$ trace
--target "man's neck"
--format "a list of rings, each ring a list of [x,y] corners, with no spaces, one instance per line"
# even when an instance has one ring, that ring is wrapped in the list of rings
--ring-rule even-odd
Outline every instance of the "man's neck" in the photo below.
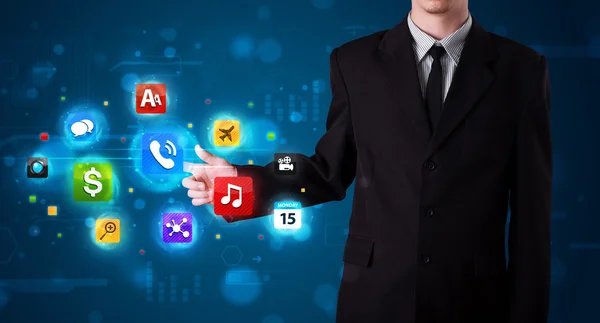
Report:
[[[415,8],[414,6],[410,13],[411,18],[417,27],[432,37],[438,40],[441,40],[450,35],[460,28],[469,18],[469,13],[468,8],[466,8],[457,12],[450,12],[442,14],[432,14],[425,11],[421,8]]]

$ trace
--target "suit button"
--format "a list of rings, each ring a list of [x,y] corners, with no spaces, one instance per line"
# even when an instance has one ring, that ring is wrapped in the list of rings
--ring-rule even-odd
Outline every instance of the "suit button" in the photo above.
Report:
[[[431,261],[430,257],[426,255],[423,255],[421,258],[422,263],[427,264],[429,264]]]
[[[436,168],[436,164],[430,161],[428,161],[424,163],[424,168],[428,170],[428,171],[432,171]]]
[[[426,212],[426,216],[429,218],[433,217],[433,216],[435,213],[436,212],[432,209],[428,209]]]

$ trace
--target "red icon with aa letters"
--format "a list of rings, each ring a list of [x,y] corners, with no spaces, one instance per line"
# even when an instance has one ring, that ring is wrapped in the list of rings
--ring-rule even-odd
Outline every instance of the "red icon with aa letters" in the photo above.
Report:
[[[166,113],[167,102],[166,101],[166,84],[136,84],[136,112],[139,114],[162,114]]]
[[[247,216],[252,215],[254,201],[253,182],[251,177],[218,177],[214,179],[214,213],[221,216]]]

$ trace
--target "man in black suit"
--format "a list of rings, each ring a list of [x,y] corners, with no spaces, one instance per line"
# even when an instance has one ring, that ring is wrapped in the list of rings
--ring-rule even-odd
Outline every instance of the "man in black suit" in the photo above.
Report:
[[[212,180],[220,176],[252,176],[256,198],[253,217],[272,213],[273,202],[283,197],[292,196],[306,206],[343,199],[347,189],[356,178],[349,232],[343,258],[345,265],[338,301],[337,321],[369,323],[408,322],[541,323],[547,321],[550,278],[550,230],[552,158],[549,116],[549,95],[546,59],[532,50],[505,38],[486,32],[469,14],[467,0],[413,0],[411,13],[395,28],[352,41],[332,51],[330,59],[332,98],[325,133],[318,143],[313,157],[299,156],[296,176],[277,176],[272,166],[232,165],[197,146],[195,151],[207,164],[186,166],[194,174],[183,182],[194,205],[212,203]],[[511,209],[507,267],[505,256],[505,231],[509,204]]]

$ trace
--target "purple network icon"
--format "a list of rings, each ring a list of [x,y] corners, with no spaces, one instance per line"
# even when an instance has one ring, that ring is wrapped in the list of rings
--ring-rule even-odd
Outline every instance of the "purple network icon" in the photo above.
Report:
[[[193,228],[192,219],[192,215],[189,213],[164,213],[162,220],[163,238],[163,242],[168,243],[188,243],[192,241],[192,232]]]

